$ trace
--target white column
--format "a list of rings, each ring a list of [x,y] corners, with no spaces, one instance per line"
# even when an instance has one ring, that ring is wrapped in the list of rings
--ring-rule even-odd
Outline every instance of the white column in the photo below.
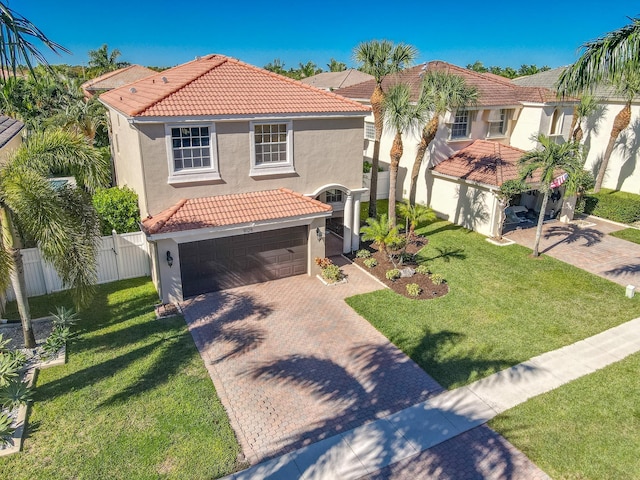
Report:
[[[361,199],[361,193],[355,191],[353,194],[354,199],[353,206],[352,238],[351,243],[351,247],[353,251],[358,250],[359,246],[360,219]]]
[[[346,199],[344,207],[344,211],[343,224],[344,228],[343,237],[343,253],[351,253],[352,237],[353,215],[353,197],[351,191],[346,194]]]

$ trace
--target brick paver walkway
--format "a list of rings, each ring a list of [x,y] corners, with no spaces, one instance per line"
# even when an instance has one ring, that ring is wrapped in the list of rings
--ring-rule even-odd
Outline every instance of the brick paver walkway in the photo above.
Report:
[[[382,288],[380,284],[353,265],[342,266],[349,283],[326,287],[316,278],[298,276],[200,296],[187,301],[182,305],[188,325],[231,421],[247,460],[253,463],[288,452],[406,408],[442,391],[441,387],[419,367],[344,303],[345,297]]]
[[[631,284],[640,288],[640,245],[608,235],[608,233],[625,228],[603,220],[593,219],[589,217],[588,221],[596,222],[594,226],[581,226],[574,224],[566,224],[555,222],[544,225],[540,245],[540,252],[624,286]],[[526,247],[533,248],[535,237],[535,227],[518,230],[507,233],[506,237]]]

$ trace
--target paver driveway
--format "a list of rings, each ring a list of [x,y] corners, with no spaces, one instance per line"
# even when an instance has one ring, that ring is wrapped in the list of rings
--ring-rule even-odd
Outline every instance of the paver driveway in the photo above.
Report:
[[[540,252],[624,286],[631,284],[640,288],[640,245],[608,235],[608,233],[626,228],[604,220],[590,217],[587,220],[596,224],[591,226],[581,226],[574,224],[564,224],[560,222],[555,222],[544,225],[540,245]],[[518,230],[507,233],[506,237],[526,247],[533,248],[535,237],[535,227]]]
[[[247,460],[252,464],[334,435],[423,401],[442,390],[438,384],[342,300],[346,297],[383,288],[380,284],[353,265],[342,266],[349,283],[326,287],[316,278],[298,276],[200,296],[184,302],[182,306],[189,327],[231,421]]]

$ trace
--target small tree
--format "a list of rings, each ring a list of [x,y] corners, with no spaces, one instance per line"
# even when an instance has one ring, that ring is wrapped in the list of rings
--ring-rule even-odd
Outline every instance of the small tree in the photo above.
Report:
[[[519,194],[526,190],[526,184],[521,180],[507,180],[501,185],[499,190],[496,193],[500,207],[500,215],[501,217],[498,224],[498,230],[496,236],[498,240],[502,239],[503,228],[505,217],[505,211],[510,205],[510,203],[515,195]]]
[[[369,218],[365,221],[367,225],[361,228],[362,238],[365,241],[371,241],[381,250],[387,255],[389,247],[398,243],[398,231],[396,227],[391,227],[387,214],[382,214],[379,219]]]
[[[432,208],[419,204],[412,205],[408,200],[398,206],[398,214],[404,219],[408,226],[407,231],[407,238],[410,239],[413,235],[418,225],[424,222],[430,222],[434,221],[438,218]]]
[[[113,187],[111,188],[98,190],[93,197],[93,204],[98,214],[100,221],[102,235],[110,235],[114,229],[117,233],[125,233],[139,231],[140,213],[138,203],[138,195],[132,190],[127,187]]]

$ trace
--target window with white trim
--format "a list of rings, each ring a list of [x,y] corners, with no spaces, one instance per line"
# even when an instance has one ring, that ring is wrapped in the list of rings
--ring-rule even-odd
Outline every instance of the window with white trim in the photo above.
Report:
[[[217,155],[215,144],[215,124],[207,125],[167,125],[166,130],[169,167],[169,183],[188,183],[202,181],[220,180],[220,176],[218,172]]]
[[[342,190],[334,189],[330,190],[327,190],[325,197],[325,203],[339,203],[343,202],[343,194]]]
[[[451,125],[451,132],[450,137],[451,139],[462,138],[466,138],[469,136],[470,122],[471,124],[470,112],[467,110],[457,110],[454,117],[453,122]]]
[[[251,134],[251,150],[252,156],[251,175],[263,175],[287,173],[294,173],[292,148],[293,144],[292,137],[292,121],[285,122],[251,122],[250,126]]]
[[[501,109],[498,114],[490,118],[489,122],[488,137],[499,137],[504,136],[506,132],[507,120],[507,110]]]
[[[365,122],[364,125],[364,131],[365,139],[373,141],[374,139],[375,141],[375,124],[370,122]]]

